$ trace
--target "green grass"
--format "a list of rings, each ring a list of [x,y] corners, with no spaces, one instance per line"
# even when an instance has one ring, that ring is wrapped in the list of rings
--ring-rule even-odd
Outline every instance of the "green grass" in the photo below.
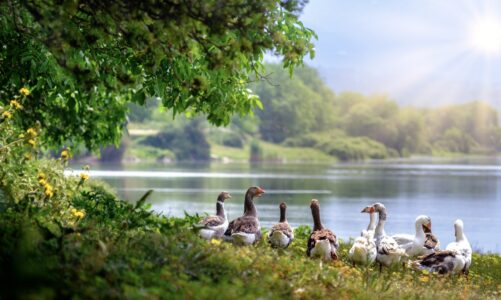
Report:
[[[254,246],[236,247],[227,242],[202,240],[193,232],[192,225],[200,219],[199,215],[182,218],[168,218],[151,213],[142,200],[135,206],[119,200],[102,185],[90,182],[88,186],[72,199],[73,206],[86,212],[85,217],[72,230],[50,231],[39,223],[40,215],[27,216],[25,210],[15,205],[0,210],[0,299],[44,299],[67,298],[96,299],[102,298],[123,299],[341,299],[493,299],[501,297],[501,257],[496,254],[474,254],[469,277],[430,275],[398,265],[379,273],[377,266],[353,267],[347,257],[349,243],[342,243],[338,253],[341,261],[324,262],[306,257],[306,241],[311,228],[303,225],[295,230],[296,238],[287,250],[271,249],[264,239]]]

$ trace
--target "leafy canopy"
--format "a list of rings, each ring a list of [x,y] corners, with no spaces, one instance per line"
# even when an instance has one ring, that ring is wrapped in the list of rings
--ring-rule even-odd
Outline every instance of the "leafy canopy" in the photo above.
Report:
[[[264,72],[262,62],[265,52],[270,51],[283,58],[283,66],[292,73],[293,68],[301,64],[304,56],[314,54],[312,40],[315,36],[313,31],[303,26],[297,16],[307,1],[303,0],[158,0],[136,1],[87,0],[31,1],[8,0],[0,2],[0,102],[7,103],[7,97],[24,85],[30,88],[32,96],[25,99],[23,112],[15,122],[24,128],[32,127],[34,120],[39,120],[46,131],[43,137],[52,147],[67,143],[76,144],[84,142],[87,148],[95,149],[101,144],[119,141],[126,119],[127,103],[132,102],[143,105],[148,97],[158,97],[165,108],[172,109],[173,114],[184,113],[189,115],[202,114],[214,125],[227,125],[233,113],[246,114],[262,104],[246,87],[251,78],[261,78]]]

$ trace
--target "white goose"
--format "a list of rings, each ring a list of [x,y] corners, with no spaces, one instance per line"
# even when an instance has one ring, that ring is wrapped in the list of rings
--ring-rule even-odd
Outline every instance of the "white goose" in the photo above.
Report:
[[[282,202],[279,207],[280,207],[280,217],[279,222],[272,227],[268,236],[268,241],[273,248],[287,248],[293,240],[294,236],[293,231],[291,227],[288,223],[286,217],[286,203]]]
[[[408,256],[420,256],[429,254],[434,252],[434,249],[429,249],[426,245],[427,238],[423,227],[431,227],[431,219],[427,216],[421,215],[416,218],[415,223],[415,235],[407,234],[398,234],[392,236],[399,246],[405,250]]]
[[[373,206],[378,214],[378,222],[375,231],[375,235],[377,250],[377,255],[376,259],[380,264],[380,271],[382,266],[390,266],[396,263],[400,262],[402,256],[406,256],[405,250],[399,247],[396,241],[390,236],[386,235],[384,228],[384,223],[385,225],[387,215],[385,206],[380,203],[375,203]]]
[[[221,238],[226,230],[228,226],[228,221],[225,214],[224,205],[225,200],[231,198],[231,195],[227,192],[221,192],[218,196],[216,206],[216,215],[212,215],[207,217],[203,220],[196,226],[200,228],[199,235],[203,238],[209,240],[213,238]]]
[[[375,261],[377,254],[377,248],[374,240],[375,218],[375,210],[373,206],[369,206],[360,211],[363,213],[369,213],[370,217],[370,221],[367,230],[363,230],[360,237],[356,238],[352,247],[349,251],[349,256],[354,264],[359,264],[364,265],[371,264]]]
[[[454,222],[456,241],[449,244],[446,248],[446,250],[436,251],[413,263],[413,265],[421,269],[424,269],[441,274],[446,274],[450,273],[454,274],[461,273],[468,275],[470,266],[472,261],[472,248],[463,230],[463,221],[459,219]]]

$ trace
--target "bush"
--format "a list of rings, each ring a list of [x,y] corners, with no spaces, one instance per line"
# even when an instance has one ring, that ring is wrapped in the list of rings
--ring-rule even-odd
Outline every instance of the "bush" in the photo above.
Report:
[[[187,125],[181,128],[171,128],[157,134],[157,135],[145,138],[141,143],[147,145],[159,148],[171,150],[174,153],[177,160],[185,160],[206,161],[210,160],[210,146],[206,138],[206,136],[201,127],[200,122],[194,121],[187,124]]]
[[[253,140],[251,143],[250,148],[250,161],[253,162],[257,162],[262,161],[264,157],[263,152],[263,150],[261,146],[257,140]]]
[[[362,160],[371,158],[372,159],[382,159],[388,157],[388,152],[386,148],[383,144],[365,137],[347,137],[343,138],[339,138],[319,145],[320,149],[329,154],[337,157],[341,160]]]
[[[244,139],[240,133],[234,131],[230,131],[226,129],[216,129],[211,132],[210,136],[211,140],[217,143],[217,144],[221,144],[225,146],[236,148],[240,148],[240,149],[244,147]]]

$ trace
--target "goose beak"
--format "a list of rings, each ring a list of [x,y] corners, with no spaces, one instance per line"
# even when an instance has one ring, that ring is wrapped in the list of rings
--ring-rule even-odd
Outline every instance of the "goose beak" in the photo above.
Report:
[[[258,187],[257,194],[256,196],[259,197],[261,197],[265,192],[262,188]]]
[[[364,208],[361,212],[362,213],[373,213],[375,211],[373,207],[372,206],[368,206]]]

